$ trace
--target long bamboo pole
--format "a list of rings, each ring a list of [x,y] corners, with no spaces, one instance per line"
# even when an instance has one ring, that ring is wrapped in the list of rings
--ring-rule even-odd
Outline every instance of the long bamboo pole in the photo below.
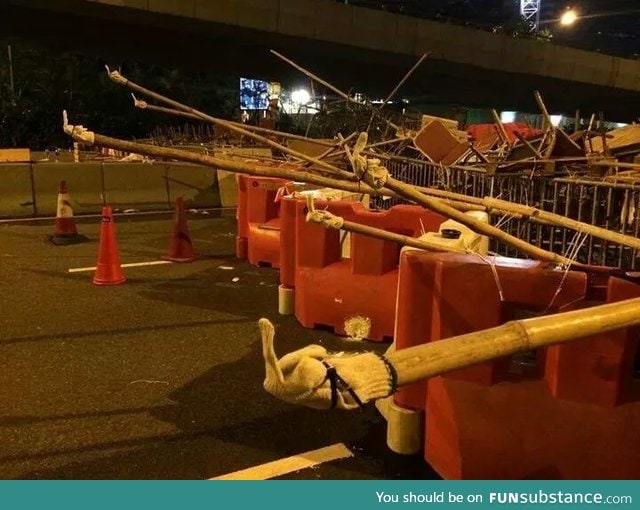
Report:
[[[436,199],[427,196],[415,189],[410,185],[403,183],[392,178],[387,178],[386,187],[407,199],[459,222],[479,234],[493,238],[502,242],[533,258],[557,264],[567,264],[580,265],[562,256],[532,245],[493,226],[471,217],[456,209]]]
[[[397,243],[403,246],[407,246],[427,251],[433,251],[459,253],[468,253],[463,249],[457,249],[441,245],[416,238],[391,232],[346,220],[340,218],[339,227],[331,226],[329,222],[313,219],[307,220],[311,223],[319,224],[328,228],[335,228],[339,230],[343,230]]]
[[[291,149],[270,139],[247,130],[227,121],[213,117],[186,105],[176,101],[157,93],[129,80],[125,77],[116,71],[111,71],[107,68],[108,74],[112,81],[125,86],[131,89],[154,99],[158,101],[163,102],[179,110],[195,115],[203,120],[230,130],[253,139],[271,147],[284,152],[302,160],[310,162],[323,169],[347,179],[353,179],[353,175],[335,166],[307,155]]]
[[[402,86],[422,63],[427,57],[430,53],[424,53],[416,63],[412,67],[403,77],[400,81],[389,94],[381,104],[378,109],[372,109],[371,116],[367,128],[367,132],[369,132],[372,123],[376,115],[380,115],[382,110],[400,89]]]
[[[267,128],[221,119],[217,119],[219,120],[250,131],[267,135],[271,135],[275,137],[309,142],[326,147],[335,148],[336,144],[329,141],[318,139],[314,139],[290,133],[278,131]],[[133,95],[135,108],[158,112],[192,119],[203,123],[203,118],[197,115],[176,109],[168,108],[156,105],[148,104],[147,102],[139,100]]]
[[[157,157],[177,160],[229,171],[235,173],[239,173],[261,177],[274,177],[308,183],[324,187],[338,189],[354,193],[398,197],[395,193],[385,190],[376,190],[362,182],[354,182],[341,180],[323,176],[310,171],[294,170],[276,166],[258,165],[249,164],[229,158],[222,158],[173,148],[144,144],[112,138],[89,131],[80,131],[80,127],[66,126],[65,131],[77,141],[81,142],[85,145],[94,145],[112,148],[118,150]]]
[[[483,204],[488,208],[493,208],[503,211],[516,213],[526,217],[540,219],[550,224],[567,228],[592,235],[605,240],[640,250],[640,239],[613,231],[582,222],[563,216],[538,209],[534,207],[507,202],[499,199],[487,197],[483,200]]]
[[[271,50],[271,53],[290,65],[311,79],[331,90],[349,102],[363,106],[369,106],[359,101],[358,101],[323,79],[289,59],[275,50]],[[399,126],[386,118],[381,118],[392,128],[398,131]]]
[[[640,238],[613,231],[533,207],[490,197],[481,198],[471,197],[456,193],[427,188],[416,187],[421,193],[434,196],[446,201],[448,205],[460,210],[483,210],[491,214],[508,214],[518,218],[526,218],[537,223],[561,227],[585,233],[608,241],[635,249],[640,250]],[[470,205],[465,207],[465,203]]]
[[[576,340],[599,334],[640,325],[640,298],[547,316],[509,322],[501,326],[404,349],[390,353],[387,357],[397,371],[399,385],[405,385],[465,367],[520,352]]]
[[[419,59],[412,67],[404,76],[396,86],[389,94],[387,97],[376,111],[374,111],[374,114],[379,114],[389,101],[392,99],[402,86],[429,55],[429,53],[424,53]]]
[[[510,145],[510,141],[500,117],[495,109],[492,109],[491,112],[494,120],[494,124],[498,127],[498,130],[500,137],[505,145]]]
[[[314,206],[314,200],[311,196],[307,196],[307,206],[309,211],[306,217],[307,222],[321,225],[327,228],[338,230],[343,230],[393,242],[406,246],[428,251],[439,251],[459,253],[466,253],[466,249],[460,248],[448,247],[421,239],[386,231],[385,230],[349,221],[326,210],[316,210]]]

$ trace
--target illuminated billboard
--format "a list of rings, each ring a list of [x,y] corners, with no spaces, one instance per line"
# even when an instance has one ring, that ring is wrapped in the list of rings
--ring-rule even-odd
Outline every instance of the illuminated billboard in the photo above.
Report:
[[[240,78],[240,107],[244,110],[265,110],[268,108],[269,100],[269,82],[265,81],[244,78]]]

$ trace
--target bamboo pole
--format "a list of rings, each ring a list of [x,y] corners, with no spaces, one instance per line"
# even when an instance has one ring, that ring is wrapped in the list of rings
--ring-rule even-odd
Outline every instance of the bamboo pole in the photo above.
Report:
[[[89,145],[99,145],[129,152],[185,161],[250,175],[285,178],[356,193],[402,197],[455,220],[467,226],[476,233],[497,239],[533,258],[558,264],[576,264],[561,256],[532,245],[495,227],[475,219],[437,199],[426,196],[411,186],[391,178],[387,180],[385,189],[377,190],[361,182],[347,182],[322,176],[308,172],[274,167],[252,166],[219,158],[182,150],[142,144],[116,139],[88,131],[81,127],[75,127],[67,124],[65,111],[65,132],[75,139]]]
[[[110,71],[107,66],[107,71],[111,80],[156,100],[170,105],[179,110],[195,115],[203,120],[225,128],[253,139],[271,147],[303,160],[310,162],[323,169],[347,179],[352,179],[353,175],[325,162],[291,149],[274,141],[245,129],[227,121],[213,117],[139,85],[131,81],[116,71]]]
[[[386,231],[381,229],[349,221],[339,216],[333,214],[325,210],[316,210],[314,206],[314,201],[312,197],[308,195],[307,200],[307,206],[309,211],[306,217],[307,222],[321,225],[327,228],[338,230],[343,230],[397,243],[401,245],[415,248],[427,251],[434,251],[460,253],[467,253],[466,249],[449,247],[434,243],[421,239]]]
[[[337,144],[331,147],[321,154],[317,156],[317,160],[324,160],[325,158],[342,156],[345,152],[344,146],[359,134],[356,131],[344,138],[339,134],[339,140]],[[312,164],[308,162],[303,166],[308,166]]]
[[[406,385],[472,365],[521,352],[580,339],[595,335],[640,325],[640,298],[552,315],[508,322],[501,326],[404,349],[393,351],[387,357],[396,370],[398,378],[398,385]]]
[[[375,152],[366,149],[360,154],[388,161],[395,161],[413,163],[425,165],[425,166],[435,168],[442,168],[443,164],[426,160],[400,156],[393,156]],[[486,173],[486,168],[478,166],[473,166],[457,165],[447,165],[445,168],[463,171],[481,173]]]
[[[277,131],[262,127],[250,125],[222,119],[217,119],[219,120],[250,131],[270,135],[281,138],[311,142],[326,147],[335,148],[336,144],[325,140],[309,138],[304,136],[290,133]],[[176,109],[168,108],[149,104],[145,101],[138,100],[133,93],[134,104],[136,108],[189,118],[201,122],[205,120],[197,115]]]
[[[157,157],[177,160],[207,166],[232,172],[262,177],[274,177],[308,183],[324,187],[333,188],[355,193],[398,197],[395,193],[385,190],[376,190],[362,182],[355,182],[335,179],[315,174],[309,171],[296,170],[264,165],[251,165],[228,158],[223,158],[172,148],[137,143],[113,138],[88,131],[82,131],[80,126],[76,127],[67,125],[64,130],[76,140],[86,145],[95,145],[112,148],[118,150]]]
[[[405,75],[387,97],[374,114],[379,114],[386,105],[389,102],[402,86],[429,55],[429,53],[424,53],[420,58],[414,65]]]
[[[372,122],[376,115],[380,115],[382,110],[393,97],[399,90],[402,86],[422,63],[427,57],[430,53],[424,53],[420,58],[404,76],[396,86],[389,94],[386,98],[382,103],[379,108],[375,109],[372,108],[372,112],[367,128],[367,132],[370,130]]]
[[[541,111],[545,121],[547,127],[553,129],[553,125],[552,124],[550,115],[539,91],[534,91],[534,96],[537,103]]]
[[[489,209],[494,208],[504,212],[511,212],[531,218],[537,218],[555,226],[559,226],[581,232],[618,244],[624,245],[640,251],[640,239],[613,231],[582,222],[563,216],[538,209],[534,207],[513,203],[490,197],[486,197],[482,202]]]
[[[505,145],[510,145],[510,141],[500,117],[495,109],[491,110],[495,125],[498,127],[498,131],[502,140]]]
[[[386,140],[370,144],[365,147],[366,150],[369,150],[373,148],[389,145],[404,142],[409,141],[412,139],[409,137],[401,137],[393,139],[387,140]]]
[[[466,226],[476,233],[490,237],[500,241],[536,259],[557,264],[567,264],[580,265],[562,256],[532,245],[493,226],[475,219],[452,207],[438,200],[425,195],[411,186],[389,177],[386,182],[386,188],[409,200],[457,221]]]
[[[536,148],[519,133],[520,132],[515,131],[514,133],[518,140],[524,144],[533,154],[536,158],[542,158],[542,156]]]
[[[311,79],[331,90],[349,102],[363,106],[369,106],[356,100],[336,87],[316,75],[310,71],[297,64],[275,50],[270,50],[272,54],[273,54],[299,71]],[[387,119],[383,118],[383,120],[392,128],[398,131],[400,127]]]
[[[628,184],[616,182],[585,179],[555,178],[554,182],[574,184],[581,184],[595,186],[601,186],[607,188],[619,189],[623,189],[633,191],[640,191],[640,182],[639,180],[638,185],[634,184]],[[616,178],[616,176],[611,176],[612,180]]]
[[[615,162],[609,161],[610,162],[604,161],[595,161],[588,164],[592,166],[611,167],[616,167],[636,170],[640,170],[640,163]]]

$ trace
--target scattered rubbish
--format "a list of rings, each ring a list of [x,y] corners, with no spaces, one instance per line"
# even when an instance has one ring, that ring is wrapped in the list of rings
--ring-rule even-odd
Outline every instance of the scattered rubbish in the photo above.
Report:
[[[138,209],[126,209],[122,212],[125,214],[132,214],[140,212]]]
[[[232,283],[233,281],[234,283],[239,281],[240,279],[239,277],[235,277],[232,279]]]
[[[371,328],[371,321],[369,318],[361,316],[355,316],[348,318],[345,322],[345,331],[351,341],[361,341],[369,335]]]
[[[340,298],[336,298],[333,300],[337,303],[338,303],[342,304],[343,302],[344,301]]]
[[[219,267],[218,265],[218,269],[225,270],[232,270],[235,268],[232,266],[220,265]]]

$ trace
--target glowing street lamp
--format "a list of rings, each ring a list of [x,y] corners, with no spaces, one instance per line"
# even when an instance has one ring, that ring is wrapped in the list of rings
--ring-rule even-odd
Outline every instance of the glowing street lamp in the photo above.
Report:
[[[310,94],[307,90],[301,89],[292,91],[291,98],[293,102],[299,105],[305,105],[309,103],[311,99]]]
[[[573,9],[567,9],[562,15],[560,19],[560,25],[567,27],[573,25],[577,21],[578,17],[578,13]]]

